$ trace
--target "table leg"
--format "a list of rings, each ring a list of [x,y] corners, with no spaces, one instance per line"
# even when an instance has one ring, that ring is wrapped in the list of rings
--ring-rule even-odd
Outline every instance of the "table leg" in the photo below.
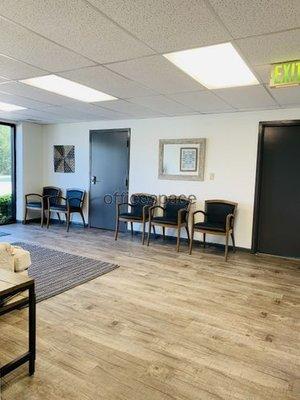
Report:
[[[35,371],[36,347],[36,307],[35,288],[34,283],[30,286],[29,291],[29,352],[30,356],[29,361],[29,375],[33,375]]]

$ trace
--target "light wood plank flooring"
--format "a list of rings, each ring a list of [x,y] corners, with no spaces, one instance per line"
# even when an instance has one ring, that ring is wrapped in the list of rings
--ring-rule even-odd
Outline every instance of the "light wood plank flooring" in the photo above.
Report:
[[[25,366],[2,380],[2,400],[222,400],[295,400],[300,398],[299,267],[300,262],[265,256],[255,256],[244,252],[230,253],[228,263],[224,263],[222,251],[210,248],[204,250],[196,245],[192,257],[187,254],[187,245],[183,244],[180,254],[175,253],[175,244],[158,239],[147,248],[140,243],[140,234],[131,239],[130,234],[122,234],[116,243],[112,233],[72,226],[68,235],[63,226],[53,226],[48,231],[36,225],[17,225],[1,227],[2,231],[11,232],[12,236],[2,237],[1,241],[26,241],[119,264],[120,268],[108,274],[41,303],[37,304],[38,342],[36,376],[29,378]],[[0,359],[2,363],[24,350],[26,345],[27,311],[23,310],[0,318]]]

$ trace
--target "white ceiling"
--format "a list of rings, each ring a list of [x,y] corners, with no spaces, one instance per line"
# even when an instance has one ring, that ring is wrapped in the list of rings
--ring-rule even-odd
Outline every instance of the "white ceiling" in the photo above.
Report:
[[[300,87],[280,89],[268,89],[270,63],[300,58],[300,0],[90,0],[8,0],[0,2],[0,100],[29,108],[15,113],[0,112],[0,119],[19,120],[31,120],[42,123],[69,122],[137,118],[230,112],[300,106]],[[209,91],[165,59],[163,53],[220,43],[231,41],[259,80],[260,85],[256,86]],[[22,84],[17,80],[49,74],[53,73],[102,91],[118,98],[118,100],[91,104],[84,103]]]

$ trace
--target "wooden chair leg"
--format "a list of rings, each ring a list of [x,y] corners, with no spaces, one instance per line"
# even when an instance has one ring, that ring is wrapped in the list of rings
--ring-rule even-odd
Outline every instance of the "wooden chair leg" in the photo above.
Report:
[[[181,226],[178,226],[177,231],[177,240],[176,247],[176,251],[179,252],[180,246],[180,240]]]
[[[145,236],[146,222],[147,221],[143,220],[142,227],[142,245],[144,245],[145,240]]]
[[[227,261],[228,255],[228,246],[229,234],[230,233],[226,232],[226,236],[225,251],[225,261]]]
[[[163,240],[165,240],[165,228],[163,225],[162,229],[163,235]]]
[[[82,210],[80,210],[80,214],[82,219],[84,229],[86,227],[84,215]]]
[[[60,224],[61,222],[61,220],[60,215],[57,211],[57,214],[58,218]]]
[[[150,220],[149,223],[148,233],[147,242],[147,246],[149,246],[150,241],[151,229],[152,225]]]
[[[68,212],[67,215],[67,232],[69,232],[70,222],[70,212]]]
[[[206,245],[206,233],[203,233],[203,246],[205,249]]]
[[[49,211],[48,209],[47,222],[47,230],[49,228],[51,213],[50,209]]]
[[[116,223],[115,234],[115,240],[117,240],[119,231],[119,218],[117,215],[116,219]]]
[[[189,230],[187,224],[185,227],[187,235],[188,241],[188,245],[190,241],[190,235]]]
[[[134,234],[133,229],[133,222],[130,222],[131,230],[131,236],[133,237]]]
[[[193,224],[191,231],[191,233],[189,245],[189,252],[190,256],[192,254],[192,250],[194,235],[194,226]]]
[[[232,231],[231,235],[233,247],[233,252],[236,252],[235,241],[234,234]]]
[[[40,223],[41,228],[43,228],[44,222],[44,209],[42,209],[41,212],[41,225]]]
[[[156,230],[154,225],[152,225],[155,239],[156,239]]]
[[[24,223],[25,225],[27,222],[27,220],[28,210],[26,206],[25,208]]]

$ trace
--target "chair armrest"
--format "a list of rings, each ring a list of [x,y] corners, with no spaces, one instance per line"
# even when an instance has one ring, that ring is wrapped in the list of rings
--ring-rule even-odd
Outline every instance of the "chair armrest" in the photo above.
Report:
[[[67,199],[65,197],[61,196],[46,196],[47,200],[47,205],[49,210],[50,206],[50,199],[57,199],[57,200],[61,199],[67,202]]]
[[[28,193],[30,194],[26,194],[25,197],[25,201],[26,205],[28,202],[28,198],[31,197],[38,197],[42,199],[43,197],[42,195],[35,193]]]
[[[151,218],[153,215],[154,210],[157,209],[163,209],[161,210],[165,211],[165,208],[161,206],[157,205],[153,205],[155,206],[151,206],[149,209],[149,217]]]
[[[68,207],[71,205],[69,204],[71,200],[72,201],[75,200],[80,202],[80,207],[79,205],[80,209],[82,207],[83,199],[79,198],[64,198],[59,196],[58,198],[61,198],[65,200]]]
[[[193,224],[195,221],[195,215],[199,213],[203,214],[205,216],[209,215],[205,212],[201,210],[196,210],[198,211],[193,212],[192,217],[193,215]]]
[[[136,207],[135,206],[128,202],[122,202],[124,203],[119,203],[116,205],[117,211],[117,216],[120,214],[120,210],[121,206],[127,205],[128,206],[132,208]]]
[[[234,224],[234,214],[228,214],[226,217],[226,231],[232,228],[233,228]]]

